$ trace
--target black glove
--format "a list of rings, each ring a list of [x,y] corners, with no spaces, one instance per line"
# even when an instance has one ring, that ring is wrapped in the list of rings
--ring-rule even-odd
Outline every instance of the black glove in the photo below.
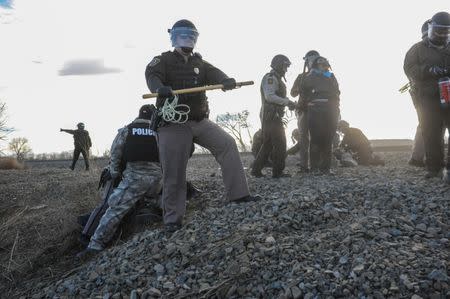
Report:
[[[173,92],[171,87],[169,86],[163,86],[157,89],[158,97],[159,98],[169,98],[173,96]]]
[[[450,73],[450,69],[449,68],[445,68],[438,66],[431,66],[429,69],[429,73],[433,75],[434,76],[439,77],[447,75]]]
[[[289,109],[290,110],[292,111],[293,110],[297,107],[297,103],[292,101],[289,101],[289,102],[287,106]]]
[[[64,131],[62,130],[64,129],[60,128],[60,132]]]
[[[222,90],[225,91],[230,90],[236,88],[236,80],[233,78],[226,78],[228,79],[224,79],[221,83],[223,86]]]
[[[98,187],[98,189],[103,188],[107,181],[108,181],[112,179],[112,176],[110,171],[108,167],[105,167],[101,173],[99,182]]]

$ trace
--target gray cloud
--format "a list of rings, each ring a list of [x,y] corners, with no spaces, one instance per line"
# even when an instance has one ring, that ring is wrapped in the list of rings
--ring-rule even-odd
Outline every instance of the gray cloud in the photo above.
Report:
[[[65,62],[63,68],[58,71],[59,76],[82,75],[96,75],[112,73],[118,73],[123,71],[118,68],[110,67],[106,67],[102,59],[78,59],[76,60],[72,60]]]

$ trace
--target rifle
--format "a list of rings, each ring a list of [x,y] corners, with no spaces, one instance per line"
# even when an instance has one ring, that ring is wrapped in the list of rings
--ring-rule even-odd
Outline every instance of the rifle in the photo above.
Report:
[[[405,93],[405,92],[410,90],[411,88],[411,82],[409,82],[407,83],[400,88],[399,91],[401,93]]]
[[[101,200],[100,204],[94,209],[90,215],[88,220],[85,225],[82,231],[82,236],[86,238],[90,238],[95,232],[99,224],[100,220],[105,213],[109,206],[108,204],[108,200],[113,191],[119,184],[122,178],[119,176],[115,178],[111,177],[108,167],[105,167],[101,173],[98,187],[99,191],[99,196]]]
[[[217,85],[208,85],[200,87],[188,88],[186,89],[174,90],[173,93],[175,95],[183,94],[200,92],[204,91],[222,89],[224,88],[224,85],[220,84],[215,84]],[[236,88],[239,88],[243,86],[253,85],[255,83],[252,81],[245,81],[241,82],[236,82]],[[158,93],[152,93],[150,94],[146,94],[142,95],[143,100],[144,99],[151,98],[156,98],[158,97]]]

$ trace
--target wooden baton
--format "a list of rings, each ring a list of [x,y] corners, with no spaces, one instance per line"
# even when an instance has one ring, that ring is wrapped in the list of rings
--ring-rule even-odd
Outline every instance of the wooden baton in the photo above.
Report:
[[[184,89],[176,90],[173,91],[173,94],[183,94],[199,92],[210,90],[222,89],[224,86],[221,84],[217,84],[215,85],[210,85],[198,87]],[[236,82],[236,88],[243,86],[253,85],[255,83],[252,81],[244,81],[242,82]],[[154,98],[158,97],[158,93],[153,93],[149,94],[145,94],[141,97],[144,99],[150,98]]]

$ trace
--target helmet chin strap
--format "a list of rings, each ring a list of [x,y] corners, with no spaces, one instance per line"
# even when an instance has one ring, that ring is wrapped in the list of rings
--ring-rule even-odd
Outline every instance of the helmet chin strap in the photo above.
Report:
[[[193,52],[193,48],[187,47],[181,47],[180,49],[186,54],[191,54]]]
[[[437,44],[434,42],[429,38],[428,37],[428,41],[431,46],[435,48],[440,49],[444,48],[448,45],[446,44]]]

